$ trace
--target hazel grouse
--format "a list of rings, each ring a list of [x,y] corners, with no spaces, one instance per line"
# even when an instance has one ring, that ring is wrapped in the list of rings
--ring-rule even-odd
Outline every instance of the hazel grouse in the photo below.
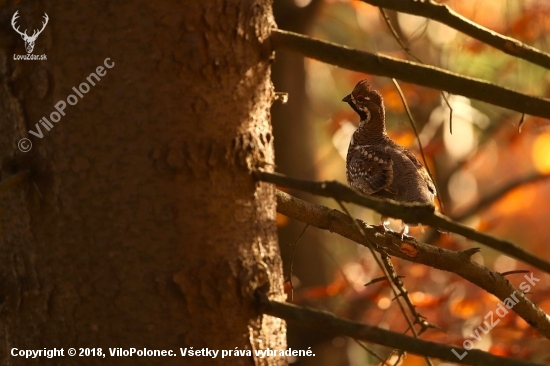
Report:
[[[410,151],[392,141],[386,133],[384,104],[381,94],[372,88],[366,80],[362,80],[356,85],[351,94],[343,98],[360,117],[359,126],[352,136],[347,154],[346,169],[346,174],[349,185],[370,196],[393,199],[398,202],[432,204],[436,193],[436,188],[426,169]],[[405,227],[401,234],[408,228]]]

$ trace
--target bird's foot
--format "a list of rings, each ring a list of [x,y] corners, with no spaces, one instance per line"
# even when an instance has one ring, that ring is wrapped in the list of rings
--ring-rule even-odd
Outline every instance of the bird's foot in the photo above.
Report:
[[[409,227],[407,224],[403,223],[403,225],[400,231],[398,232],[400,236],[400,240],[402,241],[406,238],[414,238],[406,234],[410,233],[409,232]]]
[[[392,230],[388,227],[387,226],[390,222],[384,217],[382,217],[380,223],[377,225],[373,225],[373,227],[377,229],[379,231],[385,234],[385,233],[392,232]]]

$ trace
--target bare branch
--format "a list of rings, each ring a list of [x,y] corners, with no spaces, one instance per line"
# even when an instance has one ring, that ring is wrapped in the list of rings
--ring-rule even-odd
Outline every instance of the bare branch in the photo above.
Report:
[[[432,1],[390,0],[360,0],[371,5],[409,14],[420,16],[437,21],[457,30],[471,37],[502,51],[507,54],[523,59],[537,65],[550,70],[550,55],[510,37],[504,36],[496,32],[486,28],[460,15],[444,4],[439,4]]]
[[[464,76],[431,66],[423,65],[390,57],[357,50],[332,43],[322,41],[298,34],[281,30],[272,30],[272,38],[275,49],[284,49],[327,63],[351,70],[376,75],[399,79],[406,82],[446,91],[453,94],[461,95],[522,113],[545,118],[550,118],[550,100],[520,93],[483,80]]]
[[[354,203],[376,211],[388,217],[397,218],[411,224],[420,223],[455,233],[485,245],[538,268],[545,272],[550,273],[550,263],[532,254],[511,242],[496,238],[492,236],[478,231],[452,220],[447,217],[436,212],[434,206],[426,205],[400,203],[390,200],[384,200],[364,195],[336,181],[319,182],[302,180],[288,177],[281,174],[255,171],[254,176],[259,180],[285,187],[297,189],[317,195],[334,198],[338,200]]]
[[[257,294],[260,298],[260,311],[265,314],[281,318],[302,325],[319,330],[331,335],[343,335],[356,339],[391,347],[398,348],[416,355],[432,357],[456,363],[458,359],[453,350],[460,355],[466,351],[464,349],[413,338],[399,333],[339,318],[332,314],[327,312],[269,300],[264,294]],[[497,356],[478,350],[474,349],[466,352],[467,353],[460,363],[470,365],[499,366],[542,366],[528,361]]]
[[[394,233],[381,234],[377,229],[364,223],[360,220],[356,220],[362,227],[364,232],[375,245],[376,250],[397,257],[413,262],[423,264],[437,269],[454,273],[497,297],[503,301],[514,293],[520,295],[523,293],[510,284],[505,277],[471,260],[469,256],[462,253],[422,243],[415,240],[401,241],[399,235]],[[342,212],[301,200],[281,191],[277,191],[277,211],[284,215],[312,226],[338,234],[364,246],[365,238],[357,229],[353,220]],[[527,298],[520,296],[520,302],[513,307],[513,311],[525,320],[542,335],[550,339],[550,318],[536,305]]]

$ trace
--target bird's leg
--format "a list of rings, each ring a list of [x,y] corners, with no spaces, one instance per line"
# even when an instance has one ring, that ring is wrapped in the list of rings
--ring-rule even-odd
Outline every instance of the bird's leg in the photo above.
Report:
[[[400,236],[400,240],[403,241],[405,237],[408,237],[409,230],[409,226],[404,222],[402,220],[402,225],[400,231],[398,232]]]
[[[387,233],[387,232],[392,230],[385,225],[389,225],[390,221],[389,223],[388,217],[382,215],[380,219],[380,221],[378,225],[373,225],[376,229],[383,232],[383,233]]]

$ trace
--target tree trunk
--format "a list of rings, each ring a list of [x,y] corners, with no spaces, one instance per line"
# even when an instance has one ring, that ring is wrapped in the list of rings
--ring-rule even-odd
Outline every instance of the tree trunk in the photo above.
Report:
[[[226,357],[181,357],[180,348],[226,350],[285,349],[285,322],[257,314],[253,295],[256,288],[269,288],[272,299],[283,300],[281,263],[276,238],[274,189],[270,185],[254,182],[249,172],[256,168],[273,169],[273,148],[269,110],[273,96],[270,75],[271,48],[267,39],[273,23],[270,0],[167,1],[46,3],[43,9],[15,8],[32,28],[46,11],[51,20],[37,40],[34,54],[47,54],[47,61],[14,61],[12,54],[25,53],[22,40],[14,31],[10,49],[1,53],[0,70],[2,180],[28,169],[30,173],[23,182],[1,185],[0,312],[0,358],[5,365],[28,365],[29,359],[10,355],[13,350],[64,348],[64,358],[39,358],[43,364],[189,365],[220,364],[226,365],[285,364],[286,358]],[[174,351],[174,357],[112,357],[108,350],[115,347]],[[74,359],[67,355],[69,348],[102,348],[104,361],[91,356]],[[68,103],[58,123],[53,113],[59,101],[67,101],[72,93],[78,100],[76,106]],[[24,153],[17,149],[17,141],[25,136],[33,142],[32,151]],[[91,89],[80,97],[72,88],[87,82]],[[38,122],[43,116],[54,121],[50,132]],[[36,131],[40,126],[43,138],[28,134],[28,130]],[[98,80],[88,78],[93,71],[101,75]]]

